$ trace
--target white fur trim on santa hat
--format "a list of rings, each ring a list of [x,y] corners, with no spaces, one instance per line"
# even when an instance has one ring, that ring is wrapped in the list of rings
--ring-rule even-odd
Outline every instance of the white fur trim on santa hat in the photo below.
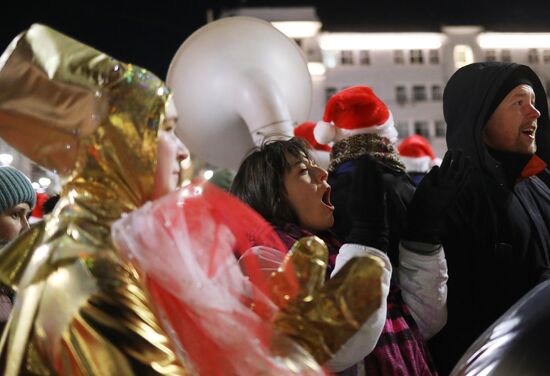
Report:
[[[335,127],[336,133],[334,140],[336,142],[349,137],[360,134],[377,134],[378,136],[387,138],[392,144],[396,143],[398,138],[398,133],[394,125],[393,115],[389,111],[389,116],[385,123],[378,125],[351,130],[338,128]]]
[[[406,172],[427,172],[435,165],[433,160],[428,156],[416,157],[412,157],[400,156],[400,157],[406,168]]]
[[[313,133],[315,140],[320,144],[328,144],[335,140],[337,130],[334,124],[323,121],[318,121],[314,128]]]
[[[30,216],[27,223],[32,224],[42,221],[45,218]]]

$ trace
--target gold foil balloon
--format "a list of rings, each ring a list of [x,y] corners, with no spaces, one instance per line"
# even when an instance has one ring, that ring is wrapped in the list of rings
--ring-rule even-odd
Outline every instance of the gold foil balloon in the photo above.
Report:
[[[146,70],[125,64],[42,25],[34,25],[14,40],[0,58],[0,137],[32,160],[60,174],[62,181],[61,198],[53,213],[41,223],[4,248],[0,255],[0,280],[17,291],[17,298],[1,342],[1,373],[5,375],[26,374],[113,375],[187,374],[183,352],[177,353],[149,303],[138,274],[131,264],[119,258],[111,242],[110,226],[121,214],[135,209],[150,199],[156,165],[157,135],[162,126],[169,92],[163,82]]]

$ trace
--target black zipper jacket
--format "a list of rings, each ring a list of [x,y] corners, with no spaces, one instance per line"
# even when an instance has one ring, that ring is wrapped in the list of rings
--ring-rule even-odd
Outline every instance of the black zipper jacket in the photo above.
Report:
[[[490,114],[492,102],[502,84],[513,71],[530,80],[536,95],[536,108],[541,112],[536,137],[538,148],[537,155],[547,163],[550,149],[548,107],[545,91],[538,77],[529,67],[512,63],[475,63],[462,68],[455,73],[446,86],[443,99],[444,113],[447,124],[447,144],[449,149],[461,149],[472,159],[473,167],[456,202],[446,215],[445,233],[442,238],[449,269],[448,294],[448,324],[430,343],[436,364],[441,374],[448,374],[454,365],[476,338],[536,284],[550,277],[550,189],[538,176],[531,176],[518,182],[516,178],[532,157],[509,153],[495,152],[488,149],[482,141],[482,130]],[[548,176],[548,171],[544,170],[541,174]]]

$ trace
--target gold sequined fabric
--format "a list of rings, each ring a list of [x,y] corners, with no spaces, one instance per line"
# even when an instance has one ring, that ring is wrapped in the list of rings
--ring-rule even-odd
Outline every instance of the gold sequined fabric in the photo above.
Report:
[[[17,297],[0,344],[0,373],[4,375],[31,374],[92,375],[184,375],[192,373],[182,351],[175,349],[151,306],[139,276],[133,267],[118,256],[111,241],[110,224],[125,212],[134,210],[151,197],[156,160],[157,136],[162,125],[169,92],[162,81],[144,69],[125,64],[42,25],[35,25],[16,38],[0,58],[0,137],[32,160],[58,173],[62,180],[61,198],[54,211],[42,223],[2,249],[0,256],[0,280],[17,290]]]

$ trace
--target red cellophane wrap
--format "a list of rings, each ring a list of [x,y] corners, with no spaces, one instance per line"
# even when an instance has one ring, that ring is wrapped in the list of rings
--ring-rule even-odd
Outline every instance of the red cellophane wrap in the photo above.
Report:
[[[269,347],[274,335],[271,319],[279,310],[267,296],[265,271],[270,269],[270,263],[277,265],[287,251],[279,238],[268,223],[254,211],[231,195],[207,183],[193,183],[152,203],[148,203],[115,223],[112,230],[114,241],[122,255],[132,261],[146,280],[148,292],[156,309],[164,319],[163,324],[184,355],[189,359],[200,375],[248,375],[269,374],[278,375],[303,373],[289,368],[283,360],[270,354]],[[259,244],[265,247],[258,252],[248,252],[243,265],[239,266],[237,260],[240,255]],[[297,293],[298,287],[289,275],[288,293],[291,297]],[[305,351],[290,341],[289,347],[295,346],[297,354]],[[240,267],[246,270],[246,277]],[[267,252],[265,246],[271,247]],[[253,257],[260,254],[264,257]]]

